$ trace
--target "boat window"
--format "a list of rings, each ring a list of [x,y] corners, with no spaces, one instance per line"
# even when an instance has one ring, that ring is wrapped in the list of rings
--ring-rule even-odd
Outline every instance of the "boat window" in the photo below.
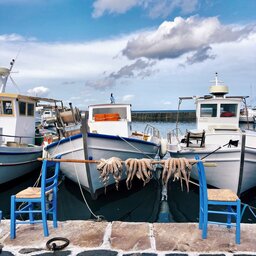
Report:
[[[127,109],[122,107],[118,108],[97,108],[93,109],[93,116],[94,118],[95,114],[111,114],[118,113],[120,117],[120,119],[127,119]]]
[[[34,104],[32,103],[28,103],[27,110],[27,115],[30,116],[34,116]]]
[[[236,117],[237,111],[237,104],[221,104],[220,111],[220,116],[223,117]]]
[[[13,112],[12,101],[3,101],[3,109],[1,114],[8,115],[13,115]]]
[[[217,104],[201,104],[200,109],[200,117],[216,117],[217,115]]]
[[[24,102],[19,101],[19,114],[22,115],[26,115],[26,103]]]

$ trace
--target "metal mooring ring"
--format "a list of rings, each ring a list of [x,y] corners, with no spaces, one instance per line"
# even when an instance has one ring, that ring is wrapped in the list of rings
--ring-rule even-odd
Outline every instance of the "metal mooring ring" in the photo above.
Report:
[[[57,250],[61,250],[68,246],[70,241],[66,238],[60,237],[57,237],[53,238],[47,241],[46,246],[48,250],[57,251]],[[62,241],[65,243],[58,245],[56,243],[52,243],[54,242],[57,241]]]

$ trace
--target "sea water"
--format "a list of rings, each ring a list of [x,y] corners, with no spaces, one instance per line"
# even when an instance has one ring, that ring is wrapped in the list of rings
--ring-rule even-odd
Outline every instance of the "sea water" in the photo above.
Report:
[[[126,189],[125,182],[119,185],[119,190],[113,189],[107,189],[105,194],[100,195],[97,200],[92,200],[89,193],[83,190],[81,192],[77,184],[64,177],[59,185],[58,196],[58,220],[94,219],[97,215],[108,221],[154,222],[158,220],[159,214],[159,210],[161,206],[161,182],[156,178],[144,186],[141,181],[134,179],[131,190]],[[179,182],[170,182],[168,189],[168,204],[170,211],[170,221],[177,222],[198,222],[198,213],[199,201],[198,186],[191,184],[189,192],[181,189]],[[3,218],[9,218],[10,214],[10,196],[27,187],[32,186],[37,179],[39,174],[39,169],[38,172],[28,175],[9,184],[0,188],[0,210],[3,210]],[[176,122],[147,122],[158,129],[162,136],[166,138],[168,132],[176,128]],[[256,208],[256,188],[243,196],[242,201]],[[187,130],[194,129],[196,126],[195,122],[184,122],[179,124],[179,128],[183,133]],[[243,217],[242,222],[251,223],[256,223],[256,219],[247,208]],[[143,131],[147,123],[141,122],[133,122],[133,130],[139,131]],[[241,128],[247,128],[244,124]],[[253,124],[249,128],[254,129]]]

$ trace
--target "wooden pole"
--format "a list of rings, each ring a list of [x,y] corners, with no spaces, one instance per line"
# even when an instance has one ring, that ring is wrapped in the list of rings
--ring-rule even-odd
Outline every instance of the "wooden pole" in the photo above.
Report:
[[[46,160],[56,162],[63,162],[80,163],[92,163],[97,164],[101,162],[100,160],[87,160],[81,159],[63,159],[45,158],[38,158],[37,160],[41,161]],[[204,166],[209,167],[215,167],[218,165],[215,163],[209,162],[205,162],[205,160],[201,160],[204,164]],[[187,160],[191,163],[197,163],[198,161],[194,159],[189,159]],[[154,164],[158,164],[162,162],[160,161],[153,161],[150,163]],[[123,163],[125,163],[125,161],[120,161]]]

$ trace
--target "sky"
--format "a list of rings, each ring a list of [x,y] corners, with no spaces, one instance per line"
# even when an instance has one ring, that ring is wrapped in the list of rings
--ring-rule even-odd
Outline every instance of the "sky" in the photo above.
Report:
[[[113,93],[116,103],[131,103],[133,110],[176,110],[179,96],[200,96],[209,94],[209,87],[217,71],[220,80],[229,86],[229,95],[250,96],[249,103],[256,104],[256,0],[65,0],[0,0],[0,67],[9,67],[10,60],[16,59],[6,90],[10,92],[16,92],[58,99],[84,110],[91,104],[110,103],[110,94]],[[193,102],[183,105],[183,109],[194,108]]]

